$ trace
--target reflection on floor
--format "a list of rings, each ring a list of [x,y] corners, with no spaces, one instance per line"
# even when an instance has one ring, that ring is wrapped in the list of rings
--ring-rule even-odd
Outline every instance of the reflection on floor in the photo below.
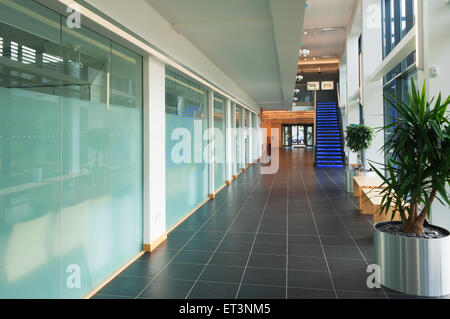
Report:
[[[344,191],[342,169],[315,169],[312,164],[313,151],[306,149],[282,150],[280,157],[280,169],[276,175],[261,175],[258,165],[253,166],[234,183],[219,193],[214,201],[210,201],[173,232],[169,236],[167,243],[151,254],[145,254],[100,291],[94,298],[249,298],[270,298],[274,299],[295,298],[404,298],[408,297],[386,289],[369,289],[365,283],[369,274],[365,271],[368,265],[374,263],[372,226],[367,218],[359,214],[356,200]]]

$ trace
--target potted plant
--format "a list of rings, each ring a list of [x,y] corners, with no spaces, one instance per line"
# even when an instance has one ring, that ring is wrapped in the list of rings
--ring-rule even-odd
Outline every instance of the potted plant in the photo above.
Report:
[[[345,139],[348,146],[352,151],[357,153],[358,159],[358,171],[361,172],[362,170],[361,154],[362,150],[366,150],[370,145],[373,139],[373,129],[367,126],[363,125],[358,125],[352,124],[346,128],[345,135]]]
[[[395,155],[382,166],[387,174],[379,171],[374,165],[370,164],[375,171],[383,180],[381,214],[388,214],[393,218],[398,214],[401,218],[401,222],[384,222],[374,226],[375,259],[381,270],[380,282],[386,287],[405,293],[423,296],[440,296],[450,294],[450,238],[448,230],[428,224],[427,220],[430,216],[432,203],[437,200],[446,206],[450,204],[446,189],[450,183],[450,128],[447,107],[450,103],[450,95],[444,102],[440,93],[433,106],[434,98],[427,102],[425,83],[421,92],[415,85],[411,80],[412,89],[405,104],[399,97],[394,100],[385,99],[394,106],[399,116],[394,122],[383,129],[392,129],[392,134],[383,147],[384,151]]]

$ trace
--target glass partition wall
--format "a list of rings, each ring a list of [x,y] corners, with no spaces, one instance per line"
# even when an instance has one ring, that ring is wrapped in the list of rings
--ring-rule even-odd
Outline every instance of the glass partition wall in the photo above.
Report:
[[[0,256],[0,298],[80,298],[94,288],[142,249],[142,57],[86,28],[69,29],[63,17],[34,2],[23,0],[12,1],[0,0]],[[79,274],[79,281],[74,279],[73,274]]]
[[[235,166],[235,173],[237,174],[243,168],[242,163],[243,162],[242,157],[242,108],[237,105],[236,104],[235,119],[235,161],[236,165]]]
[[[215,94],[214,101],[214,133],[215,137],[214,142],[214,155],[215,159],[214,168],[214,188],[216,191],[222,187],[225,183],[226,177],[226,167],[225,163],[226,155],[226,118],[225,114],[226,104],[226,99],[220,96]]]
[[[166,73],[166,226],[168,230],[174,226],[185,216],[209,196],[208,187],[208,163],[204,160],[203,153],[209,142],[204,137],[208,127],[208,91],[199,84],[167,68]]]

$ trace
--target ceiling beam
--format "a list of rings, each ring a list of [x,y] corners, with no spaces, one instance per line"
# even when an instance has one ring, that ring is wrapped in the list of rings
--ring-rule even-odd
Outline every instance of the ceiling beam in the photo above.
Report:
[[[278,58],[278,63],[280,71],[281,89],[285,107],[291,107],[293,98],[296,80],[299,51],[302,38],[304,21],[305,9],[306,0],[286,0],[282,1],[276,0],[270,0],[271,9],[272,15],[273,27]]]

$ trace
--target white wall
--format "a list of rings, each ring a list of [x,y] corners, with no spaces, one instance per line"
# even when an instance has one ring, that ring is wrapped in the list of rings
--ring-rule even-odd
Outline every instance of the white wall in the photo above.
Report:
[[[446,5],[444,0],[424,0],[424,54],[425,66],[423,75],[427,82],[429,93],[429,98],[436,96],[441,92],[445,99],[450,93],[450,60],[449,56],[450,52],[450,37],[449,33],[450,27],[450,5]],[[432,214],[432,223],[450,230],[450,209],[437,202],[433,205]],[[432,66],[438,66],[440,71],[438,76],[433,78],[430,76],[429,71]],[[450,189],[448,187],[446,192],[450,193]]]
[[[123,25],[150,43],[157,48],[203,77],[204,78],[251,108],[258,112],[260,108],[252,98],[247,94],[220,69],[207,58],[204,54],[182,35],[175,31],[167,20],[165,19],[144,0],[134,0],[127,2],[123,0],[86,0],[86,2],[116,21]]]
[[[362,22],[362,85],[361,96],[362,100],[364,121],[366,125],[375,129],[374,138],[370,146],[365,152],[366,153],[364,167],[369,168],[369,162],[381,169],[381,167],[372,162],[384,163],[384,152],[380,150],[384,143],[384,132],[376,129],[384,126],[383,88],[382,80],[378,81],[372,81],[371,76],[383,59],[382,54],[381,4],[379,0],[361,0]]]
[[[352,23],[348,29],[345,47],[345,54],[343,57],[345,58],[346,78],[347,95],[346,118],[345,122],[346,126],[353,124],[360,124],[359,107],[359,55],[358,40],[361,33],[361,25],[362,21],[361,12],[361,3],[359,3],[355,10]],[[357,154],[347,149],[349,164],[357,164]],[[353,99],[356,94],[357,98]]]

